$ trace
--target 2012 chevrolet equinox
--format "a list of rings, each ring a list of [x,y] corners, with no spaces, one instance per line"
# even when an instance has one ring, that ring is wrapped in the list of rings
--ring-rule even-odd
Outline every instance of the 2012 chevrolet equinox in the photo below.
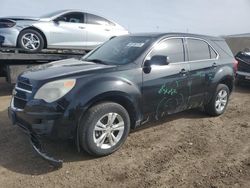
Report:
[[[207,113],[213,116],[221,115],[227,107],[229,96],[232,91],[236,66],[236,62],[224,39],[215,37],[178,33],[168,33],[164,34],[134,34],[113,38],[86,55],[81,60],[71,59],[64,60],[40,66],[24,73],[19,76],[13,93],[9,114],[13,122],[29,132],[34,148],[46,159],[54,160],[47,156],[40,150],[39,137],[61,138],[65,139],[74,138],[79,147],[91,154],[97,156],[108,155],[120,148],[125,141],[130,131],[150,120],[159,119],[169,114],[175,113],[192,108],[203,107]]]

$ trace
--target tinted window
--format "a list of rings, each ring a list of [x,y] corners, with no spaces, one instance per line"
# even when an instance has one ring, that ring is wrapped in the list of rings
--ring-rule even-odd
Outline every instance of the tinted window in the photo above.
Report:
[[[114,25],[113,23],[106,19],[96,15],[91,14],[87,14],[87,23],[89,24],[104,25]]]
[[[83,23],[84,17],[83,13],[79,13],[75,12],[77,13],[69,13],[61,16],[56,19],[57,20],[65,22],[78,23]]]
[[[168,56],[169,61],[170,63],[179,62],[184,62],[184,53],[183,40],[181,39],[169,39],[162,42],[156,46],[155,47],[151,53],[149,58],[150,58],[155,55],[159,55]]]
[[[112,64],[116,65],[127,64],[132,62],[138,58],[152,43],[154,39],[150,37],[138,36],[120,36],[112,39],[106,42],[101,46],[95,50],[83,57],[83,60],[87,61],[96,60],[94,61],[100,60],[105,63],[108,64]]]
[[[210,59],[210,49],[209,49],[210,47],[205,41],[193,39],[188,39],[187,42],[188,40],[188,45],[189,59],[190,61],[199,60]]]

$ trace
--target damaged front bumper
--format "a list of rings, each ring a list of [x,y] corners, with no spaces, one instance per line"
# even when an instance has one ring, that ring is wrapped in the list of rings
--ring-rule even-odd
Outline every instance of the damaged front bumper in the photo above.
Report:
[[[52,157],[47,153],[43,147],[38,135],[37,135],[27,123],[21,119],[20,120],[17,114],[23,112],[17,111],[19,110],[11,107],[8,108],[8,113],[9,117],[11,120],[13,125],[16,125],[20,127],[24,132],[30,136],[30,142],[33,148],[36,152],[40,156],[50,164],[57,168],[61,168],[63,164],[63,161]]]

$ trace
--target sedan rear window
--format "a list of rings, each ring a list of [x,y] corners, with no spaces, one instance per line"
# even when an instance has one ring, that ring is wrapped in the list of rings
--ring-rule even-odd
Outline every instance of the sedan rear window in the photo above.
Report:
[[[102,25],[115,25],[115,24],[108,20],[99,16],[91,14],[88,13],[87,16],[87,21],[85,21],[89,24]]]

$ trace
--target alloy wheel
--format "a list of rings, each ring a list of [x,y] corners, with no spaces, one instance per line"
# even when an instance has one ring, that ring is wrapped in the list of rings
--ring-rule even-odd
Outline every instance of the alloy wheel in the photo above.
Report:
[[[225,108],[227,104],[228,98],[228,94],[226,90],[220,90],[218,94],[217,95],[215,103],[215,107],[218,112],[222,112]]]
[[[40,40],[38,36],[36,34],[32,33],[27,33],[23,35],[21,39],[22,45],[25,49],[34,51],[38,49],[40,46]]]
[[[121,139],[123,135],[125,127],[123,118],[118,114],[116,113],[108,113],[101,117],[95,125],[93,134],[94,142],[96,145],[98,147],[102,149],[108,149],[116,145]]]

